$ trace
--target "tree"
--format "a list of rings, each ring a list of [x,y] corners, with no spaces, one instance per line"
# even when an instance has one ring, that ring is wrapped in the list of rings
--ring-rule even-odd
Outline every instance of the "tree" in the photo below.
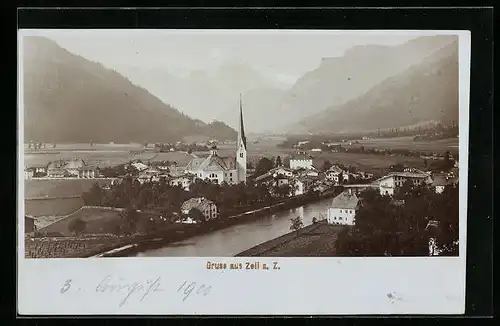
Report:
[[[275,166],[278,167],[282,166],[282,161],[280,156],[277,156],[276,161],[276,162]]]
[[[269,158],[263,157],[265,158],[260,159],[256,166],[255,175],[258,176],[262,175],[266,173],[271,170],[274,166],[274,163]]]
[[[122,228],[124,234],[127,235],[132,235],[137,229],[137,225],[139,218],[139,212],[134,208],[136,207],[128,207],[122,214],[121,216]]]
[[[303,226],[303,222],[300,216],[298,216],[295,218],[290,219],[291,223],[290,228],[290,230],[295,230],[297,236],[299,235],[299,231]]]
[[[442,165],[443,170],[447,171],[454,167],[454,162],[451,158],[450,160],[450,153],[449,151],[445,151],[444,155],[443,166]]]
[[[85,203],[85,205],[92,206],[100,206],[102,202],[104,193],[103,189],[100,186],[96,181],[92,186],[90,190],[82,194],[82,198]]]
[[[206,218],[200,210],[196,208],[191,208],[189,212],[189,217],[191,217],[194,221],[198,222],[202,222],[206,221]]]
[[[76,235],[80,235],[85,231],[87,224],[86,222],[81,219],[78,218],[73,220],[69,223],[68,228],[72,233]]]
[[[332,166],[332,164],[329,160],[325,160],[324,164],[323,165],[322,170],[325,171],[329,170]]]
[[[397,189],[395,196],[396,199],[403,199],[410,193],[413,188],[413,184],[411,180],[409,179],[407,179],[403,184],[402,186]]]

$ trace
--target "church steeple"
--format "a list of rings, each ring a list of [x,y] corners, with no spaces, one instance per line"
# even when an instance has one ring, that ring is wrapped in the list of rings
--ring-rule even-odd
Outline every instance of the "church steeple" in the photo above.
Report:
[[[241,143],[245,149],[245,151],[247,146],[246,142],[246,138],[244,128],[243,116],[242,109],[242,105],[241,92],[240,94],[240,100],[239,107],[240,113],[238,137],[238,142],[242,142]]]
[[[246,182],[247,155],[247,145],[244,127],[242,108],[241,93],[240,96],[239,110],[240,112],[239,117],[238,140],[237,142],[236,157],[238,180],[238,182]]]

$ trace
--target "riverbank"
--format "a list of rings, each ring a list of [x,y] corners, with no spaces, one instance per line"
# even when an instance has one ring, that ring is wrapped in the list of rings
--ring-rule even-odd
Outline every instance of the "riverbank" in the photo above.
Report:
[[[115,257],[134,256],[142,252],[154,250],[187,240],[191,238],[208,234],[220,230],[229,228],[233,226],[250,222],[267,215],[271,215],[279,212],[300,207],[306,204],[314,203],[334,196],[336,192],[332,191],[321,195],[311,196],[304,196],[292,198],[287,201],[264,207],[255,210],[249,211],[228,217],[210,221],[202,224],[182,225],[182,229],[164,231],[159,233],[153,234],[134,244],[138,245],[116,252],[114,252],[109,255],[104,255],[104,257],[112,256]]]
[[[321,257],[336,256],[336,242],[338,235],[345,227],[336,225],[327,224],[324,219],[318,222],[307,226],[297,231],[293,231],[269,241],[267,241],[237,254],[236,257]]]

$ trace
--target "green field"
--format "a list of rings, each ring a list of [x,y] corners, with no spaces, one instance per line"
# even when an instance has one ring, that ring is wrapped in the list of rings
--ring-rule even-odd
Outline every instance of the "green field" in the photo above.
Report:
[[[347,148],[364,146],[366,148],[393,149],[407,149],[416,151],[435,152],[442,152],[447,151],[458,153],[458,144],[459,146],[458,138],[452,138],[433,141],[413,141],[413,137],[397,137],[393,138],[385,138],[362,140],[358,140],[359,144],[353,144],[350,146],[344,143],[343,146]]]
[[[30,215],[35,217],[40,216],[60,216],[67,215],[77,210],[83,206],[84,202],[82,198],[63,198],[61,199],[32,200],[25,200],[25,214]]]
[[[113,233],[117,224],[121,217],[120,212],[112,210],[85,207],[64,218],[38,231],[50,234],[58,234],[64,236],[70,236],[73,234],[69,229],[69,225],[73,220],[80,219],[87,223],[86,232],[91,234],[106,233]]]
[[[78,196],[91,188],[94,183],[97,183],[101,185],[110,184],[112,180],[106,179],[76,179],[46,180],[42,179],[40,180],[32,179],[30,180],[25,180],[24,194],[24,198],[43,197]]]

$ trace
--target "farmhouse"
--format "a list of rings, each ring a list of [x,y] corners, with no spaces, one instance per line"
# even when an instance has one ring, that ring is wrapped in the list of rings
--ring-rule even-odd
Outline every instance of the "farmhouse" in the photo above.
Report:
[[[349,190],[343,192],[334,198],[328,210],[327,217],[327,222],[330,224],[351,225],[355,225],[355,216],[356,212],[359,207],[360,201],[356,194]]]
[[[198,178],[203,180],[207,179],[218,184],[225,182],[229,184],[235,184],[247,181],[247,146],[244,128],[241,99],[240,100],[240,116],[238,136],[236,152],[236,157],[220,157],[217,153],[217,146],[213,145],[211,149],[210,154],[207,158],[195,158],[189,162],[185,169],[184,173],[191,173]]]
[[[192,220],[196,220],[196,216],[191,216],[192,212],[192,209],[197,209],[203,216],[206,221],[217,218],[219,214],[217,207],[212,201],[207,199],[203,197],[199,197],[197,198],[192,198],[184,202],[181,207],[181,212],[188,218]]]

